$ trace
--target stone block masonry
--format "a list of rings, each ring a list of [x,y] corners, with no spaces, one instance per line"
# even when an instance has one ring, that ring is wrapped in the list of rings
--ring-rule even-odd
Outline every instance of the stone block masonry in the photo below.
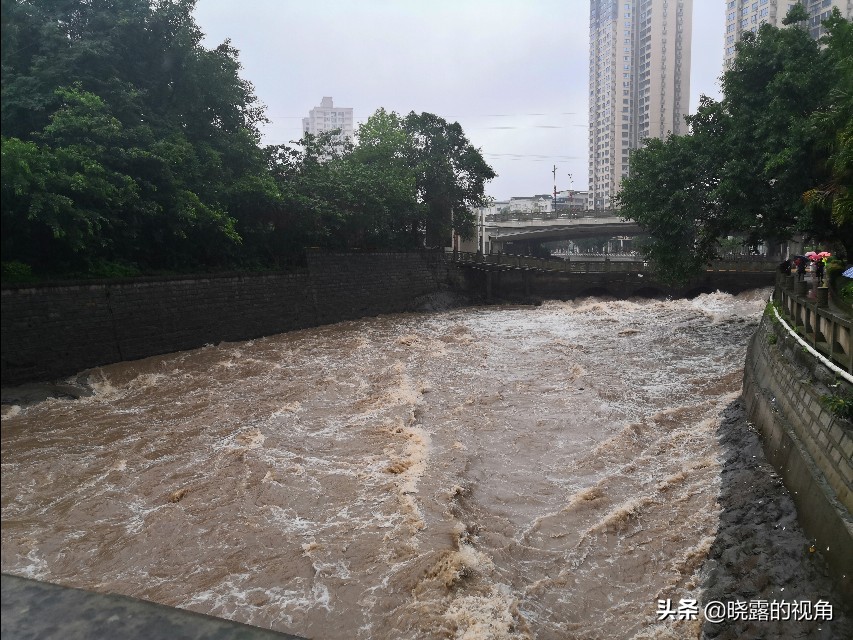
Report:
[[[749,417],[759,429],[767,458],[779,472],[796,505],[800,524],[826,559],[829,571],[847,602],[853,602],[853,476],[851,470],[853,447],[853,428],[849,422],[833,414],[821,399],[847,385],[846,381],[834,379],[822,364],[807,354],[787,332],[765,315],[749,346],[744,374],[743,396]]]
[[[200,347],[209,343],[244,340],[359,317],[412,310],[418,298],[447,288],[454,268],[441,253],[418,252],[404,253],[332,254],[310,251],[305,268],[286,273],[206,275],[63,284],[6,287],[2,289],[2,385],[7,386],[32,381],[46,381],[68,376],[90,367]]]

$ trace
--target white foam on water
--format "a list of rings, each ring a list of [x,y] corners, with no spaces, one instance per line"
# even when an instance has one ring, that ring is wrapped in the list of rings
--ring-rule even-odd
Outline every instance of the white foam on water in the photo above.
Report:
[[[688,593],[716,527],[716,415],[736,396],[749,327],[763,310],[763,299],[712,294],[701,301],[580,301],[514,309],[493,307],[431,315],[386,316],[94,370],[95,397],[36,405],[16,415],[15,438],[4,436],[4,517],[32,521],[33,558],[4,558],[3,571],[36,573],[57,581],[78,579],[132,592],[149,583],[153,597],[234,619],[326,639],[546,638],[601,637],[611,627],[619,638],[647,631],[658,593]],[[83,504],[90,532],[78,539],[79,522],[56,533],[56,512]],[[145,561],[115,572],[114,548],[98,544],[120,528],[124,554]],[[56,535],[66,536],[63,565],[38,565],[39,550],[58,546]],[[197,564],[217,571],[189,570],[176,587],[174,567]],[[167,501],[171,491],[188,486],[192,489],[177,505]],[[175,545],[173,531],[199,544]],[[112,434],[96,445],[88,444],[93,434]]]
[[[11,405],[3,405],[0,414],[3,420],[13,418],[21,414],[21,406],[16,404]]]
[[[149,515],[167,508],[167,505],[161,504],[150,506],[139,497],[134,497],[124,506],[131,514],[125,518],[123,523],[125,531],[130,535],[138,535],[145,529],[146,519]]]
[[[311,581],[298,589],[282,587],[260,588],[251,586],[253,580],[250,574],[233,574],[213,588],[189,596],[179,603],[179,607],[199,611],[211,612],[209,614],[252,624],[257,616],[254,612],[261,607],[264,612],[274,612],[271,619],[277,623],[270,626],[292,627],[296,618],[303,618],[306,614],[319,609],[331,611],[332,597],[327,586],[321,582]]]
[[[23,557],[28,561],[17,567],[15,573],[24,577],[36,580],[46,580],[51,574],[49,565],[46,559],[41,555],[37,549],[32,549]]]
[[[494,583],[486,594],[463,595],[454,599],[443,616],[453,626],[454,640],[530,640],[530,634],[519,630],[521,615],[518,610],[518,604],[507,585]]]

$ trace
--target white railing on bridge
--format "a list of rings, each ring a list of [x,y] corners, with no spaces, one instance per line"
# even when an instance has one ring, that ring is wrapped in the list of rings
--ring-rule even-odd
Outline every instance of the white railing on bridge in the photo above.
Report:
[[[578,220],[586,218],[621,218],[618,210],[606,209],[608,210],[562,210],[547,212],[532,212],[516,211],[492,214],[485,215],[485,223],[491,223],[520,221],[545,220]]]
[[[614,251],[604,252],[601,251],[597,252],[561,253],[553,253],[551,259],[564,260],[582,260],[599,259],[642,260],[641,255],[635,251]]]

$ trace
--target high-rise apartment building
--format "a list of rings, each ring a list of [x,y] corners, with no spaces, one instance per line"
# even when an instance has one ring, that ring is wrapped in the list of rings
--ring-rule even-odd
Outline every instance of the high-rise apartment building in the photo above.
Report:
[[[811,36],[816,39],[823,35],[825,31],[821,24],[830,14],[833,8],[837,7],[843,17],[850,20],[853,15],[853,0],[782,0],[724,0],[726,15],[725,51],[724,61],[726,69],[730,66],[735,56],[735,43],[739,41],[743,33],[747,31],[757,32],[758,28],[765,23],[779,27],[790,9],[796,4],[802,4],[809,13],[808,28]]]
[[[334,107],[332,97],[323,97],[320,106],[311,109],[308,117],[302,119],[303,132],[315,135],[320,133],[337,129],[341,130],[340,138],[347,137],[351,139],[354,137],[353,108]]]
[[[640,147],[646,138],[664,138],[668,133],[681,134],[687,132],[684,118],[689,106],[690,58],[693,0],[591,0],[590,20],[589,128],[589,209],[609,208],[622,180],[629,172],[628,159],[630,150]]]

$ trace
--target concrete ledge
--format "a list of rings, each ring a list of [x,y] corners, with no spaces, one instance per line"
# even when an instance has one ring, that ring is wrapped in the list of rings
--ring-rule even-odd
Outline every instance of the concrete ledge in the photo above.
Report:
[[[45,583],[10,575],[2,574],[2,638],[21,640],[91,640],[95,639],[158,640],[305,640],[296,636],[276,632],[123,596],[102,594]]]

